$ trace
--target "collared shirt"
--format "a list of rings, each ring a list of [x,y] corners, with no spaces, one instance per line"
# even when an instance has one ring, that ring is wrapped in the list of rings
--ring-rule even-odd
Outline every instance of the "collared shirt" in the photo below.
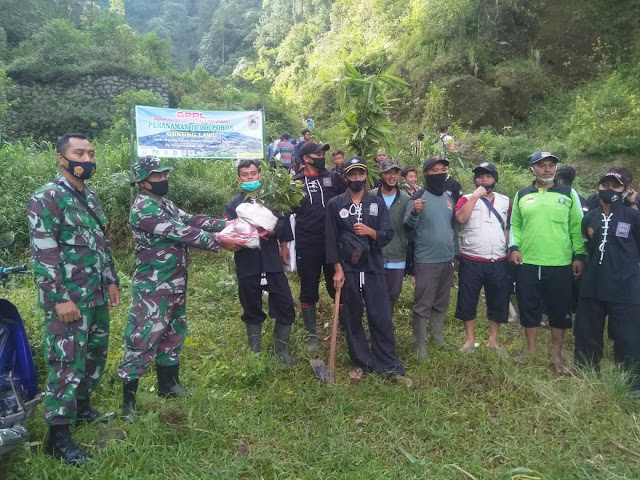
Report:
[[[529,186],[521,189],[514,198],[512,209],[509,247],[511,251],[517,250],[521,252],[523,263],[541,266],[563,266],[570,265],[574,259],[585,259],[585,249],[581,233],[582,211],[578,195],[571,187],[555,184],[546,189],[538,189],[534,182]]]
[[[108,300],[107,285],[119,283],[107,234],[79,200],[61,185],[61,182],[71,189],[76,190],[62,175],[58,174],[53,181],[40,188],[30,200],[27,209],[30,233],[32,262],[33,270],[38,291],[39,305],[46,311],[54,310],[56,304],[71,301],[81,308],[91,308],[105,304]],[[85,186],[84,193],[85,200],[103,225],[108,225],[100,201],[95,193]]]

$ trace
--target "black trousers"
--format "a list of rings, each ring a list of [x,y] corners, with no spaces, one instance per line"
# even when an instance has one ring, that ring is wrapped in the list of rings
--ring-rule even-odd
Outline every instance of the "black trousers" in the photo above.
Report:
[[[343,305],[344,325],[350,357],[354,364],[366,371],[374,371],[382,375],[397,374],[405,375],[404,366],[398,357],[396,351],[395,339],[387,288],[384,274],[349,272],[345,272],[345,282],[341,292],[341,300]],[[367,318],[371,342],[370,347],[367,340],[362,323],[363,307],[363,299],[367,312]]]
[[[245,323],[259,325],[266,319],[266,315],[262,309],[262,290],[268,291],[268,306],[269,316],[275,319],[277,323],[288,325],[294,324],[295,314],[294,304],[291,291],[286,277],[284,272],[274,272],[272,273],[266,273],[267,286],[261,285],[262,275],[256,275],[238,279],[238,292],[243,311],[241,318]]]
[[[484,285],[487,310],[487,319],[499,323],[507,323],[510,289],[507,259],[495,262],[480,262],[461,257],[459,263],[459,289],[455,317],[464,321],[475,320],[477,313],[477,307],[481,290]]]
[[[549,318],[550,327],[562,329],[570,329],[572,325],[572,297],[573,281],[572,266],[540,266],[528,264],[523,264],[517,267],[517,275],[516,294],[519,307],[521,325],[526,328],[539,327],[542,319],[543,308],[546,307]]]
[[[386,278],[386,282],[388,290],[388,294],[390,302],[396,302],[401,294],[404,277],[404,269],[385,269]]]
[[[297,269],[300,280],[300,292],[299,299],[301,303],[312,305],[316,304],[319,299],[319,287],[321,270],[324,274],[327,291],[333,299],[335,295],[335,290],[333,287],[333,282],[334,268],[332,264],[325,263],[325,254],[324,247],[312,248],[307,248],[296,245],[296,257]]]
[[[597,369],[603,354],[605,321],[608,316],[608,337],[614,341],[614,359],[617,363],[621,364],[632,373],[632,385],[634,389],[640,389],[640,305],[623,303],[605,302],[590,298],[580,298],[576,315],[574,328],[575,342],[575,359],[577,364],[587,367],[592,367]]]

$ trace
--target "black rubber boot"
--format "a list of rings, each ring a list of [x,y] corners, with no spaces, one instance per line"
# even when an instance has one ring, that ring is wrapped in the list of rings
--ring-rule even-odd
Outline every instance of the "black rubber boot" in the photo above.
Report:
[[[59,425],[49,427],[49,434],[45,450],[46,453],[62,460],[69,465],[78,466],[84,465],[88,459],[87,453],[72,440],[71,434],[69,429],[69,425]]]
[[[255,354],[259,354],[261,350],[261,345],[262,325],[260,325],[245,323],[246,327],[248,340],[248,344],[251,350]]]
[[[138,386],[138,380],[133,380],[123,384],[123,396],[122,411],[121,420],[130,423],[135,423],[135,418],[136,398]]]
[[[302,307],[301,311],[304,324],[307,331],[307,341],[306,352],[314,352],[319,346],[316,327],[317,319],[316,307],[317,306],[313,305],[308,307]]]
[[[116,418],[116,412],[111,412],[103,413],[90,407],[90,400],[77,400],[77,423],[92,423],[97,422],[102,423],[106,423]]]
[[[279,323],[275,323],[273,334],[274,340],[274,352],[282,361],[286,366],[291,367],[295,366],[296,364],[289,352],[289,346],[292,327],[291,325],[284,325]]]
[[[158,396],[162,398],[167,398],[189,394],[188,390],[179,382],[179,365],[171,366],[160,366],[156,365],[158,384]]]

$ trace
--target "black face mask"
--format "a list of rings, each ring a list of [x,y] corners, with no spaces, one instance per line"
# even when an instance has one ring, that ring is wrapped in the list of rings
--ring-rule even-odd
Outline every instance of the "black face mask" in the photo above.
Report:
[[[68,161],[68,165],[66,168],[73,176],[80,179],[85,180],[91,177],[95,173],[96,169],[96,164],[93,162],[80,162],[69,159],[63,155],[60,155]]]
[[[428,190],[435,195],[439,196],[444,193],[444,186],[447,179],[447,173],[439,173],[437,174],[425,175],[425,185]]]
[[[359,191],[363,190],[366,184],[366,180],[352,181],[348,180],[348,185],[349,189],[355,192],[359,192]]]
[[[622,201],[622,193],[615,191],[611,189],[605,190],[599,190],[598,193],[600,200],[605,204],[614,204]]]
[[[155,182],[146,181],[152,186],[148,191],[153,194],[159,196],[163,196],[167,194],[169,189],[169,184],[167,179]]]
[[[490,184],[492,185],[483,186],[487,192],[488,193],[494,191],[495,187],[495,183]],[[476,184],[476,186],[482,186],[477,184]]]
[[[317,158],[309,157],[313,160],[312,161],[311,165],[319,170],[321,170],[325,169],[326,161],[327,160],[323,157],[321,158]]]

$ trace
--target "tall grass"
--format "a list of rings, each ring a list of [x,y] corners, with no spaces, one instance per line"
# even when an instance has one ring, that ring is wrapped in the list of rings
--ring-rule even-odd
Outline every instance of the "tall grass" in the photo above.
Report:
[[[39,143],[17,142],[0,145],[0,230],[13,230],[18,234],[13,253],[24,252],[28,242],[27,205],[30,197],[43,185],[52,180],[59,170],[54,145],[48,142]],[[170,178],[170,192],[168,196],[189,213],[205,213],[221,217],[225,203],[238,191],[235,168],[232,161],[170,160],[166,162],[175,168]],[[130,202],[135,191],[130,185],[130,148],[128,142],[123,141],[117,144],[105,143],[95,143],[97,172],[86,184],[100,196],[109,221],[110,237],[116,247],[127,244],[130,238],[128,219]]]
[[[413,291],[406,281],[394,318],[399,354],[416,386],[412,389],[387,384],[375,375],[367,375],[357,386],[348,382],[350,364],[343,338],[339,340],[336,385],[324,385],[314,378],[304,350],[305,334],[299,319],[294,326],[292,349],[299,366],[285,372],[270,352],[272,320],[264,322],[263,355],[258,361],[248,351],[230,254],[193,253],[188,295],[189,335],[182,355],[182,379],[195,393],[184,399],[158,400],[153,372],[142,378],[138,400],[140,421],[132,426],[117,422],[73,428],[73,435],[92,455],[91,463],[80,469],[65,466],[42,452],[46,432],[40,407],[28,423],[32,443],[2,458],[2,478],[88,478],[113,479],[150,478],[413,479],[630,479],[640,477],[640,402],[629,400],[625,380],[612,363],[609,352],[600,376],[579,373],[559,379],[547,361],[548,331],[540,333],[540,352],[526,368],[483,348],[488,333],[482,304],[476,329],[481,348],[473,355],[461,355],[456,348],[465,341],[461,323],[452,318],[455,290],[444,333],[452,348],[429,347],[430,359],[422,363],[412,355],[410,323]],[[123,305],[112,310],[110,347],[107,371],[92,399],[95,408],[119,411],[122,388],[115,371],[122,354],[121,340],[130,298],[126,280],[122,286]],[[26,278],[0,288],[0,296],[13,298],[24,316],[42,380],[45,368],[42,352],[41,313],[36,309],[33,283]],[[524,336],[520,325],[506,324],[499,338],[511,356],[524,349]],[[319,307],[320,336],[328,337],[331,302],[323,291]],[[313,357],[327,359],[328,345],[325,341]],[[299,290],[296,275],[290,277],[294,294]],[[571,341],[569,337],[564,356],[571,358]],[[119,267],[129,262],[121,257],[116,260]]]

